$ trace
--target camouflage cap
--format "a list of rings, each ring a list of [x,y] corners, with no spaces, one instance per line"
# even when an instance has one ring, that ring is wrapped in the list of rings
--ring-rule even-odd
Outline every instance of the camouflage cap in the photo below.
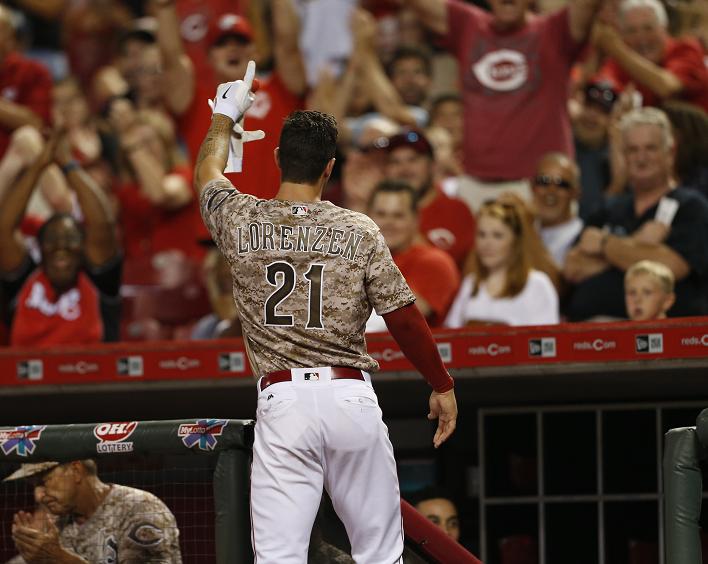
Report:
[[[61,464],[60,462],[52,461],[46,461],[48,462],[32,463],[23,463],[20,468],[2,480],[4,482],[28,478],[35,475],[52,469]]]

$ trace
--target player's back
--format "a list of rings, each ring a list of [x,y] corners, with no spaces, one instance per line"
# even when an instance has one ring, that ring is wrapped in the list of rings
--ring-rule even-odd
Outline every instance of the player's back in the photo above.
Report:
[[[203,216],[231,267],[234,284],[234,295],[254,370],[258,374],[294,367],[330,366],[343,365],[370,371],[376,369],[376,362],[367,355],[363,330],[373,305],[381,313],[387,313],[414,300],[393,261],[377,226],[363,214],[340,208],[327,201],[303,203],[260,199],[228,190],[232,185],[222,182],[209,183],[202,196]]]

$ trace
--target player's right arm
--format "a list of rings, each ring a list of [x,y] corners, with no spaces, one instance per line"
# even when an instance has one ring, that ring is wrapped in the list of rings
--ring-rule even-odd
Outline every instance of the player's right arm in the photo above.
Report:
[[[419,21],[436,34],[443,35],[447,34],[448,28],[446,0],[402,0],[403,4],[411,8],[416,14]]]

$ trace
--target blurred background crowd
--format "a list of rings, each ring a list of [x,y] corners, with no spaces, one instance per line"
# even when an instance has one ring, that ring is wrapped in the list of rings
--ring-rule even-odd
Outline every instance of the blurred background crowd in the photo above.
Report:
[[[264,129],[267,139],[244,146],[244,172],[228,176],[238,189],[267,199],[277,192],[279,177],[273,157],[283,119],[293,110],[307,108],[334,114],[340,127],[336,169],[324,197],[339,205],[368,214],[378,225],[431,326],[532,325],[591,320],[647,319],[708,314],[708,3],[700,0],[478,0],[6,0],[0,8],[0,326],[0,344],[42,346],[122,340],[199,339],[241,335],[227,265],[207,236],[192,186],[192,165],[210,122],[209,100],[219,83],[242,78],[249,58],[257,61],[261,87],[246,118],[246,129]],[[385,331],[382,319],[373,313],[366,330]]]

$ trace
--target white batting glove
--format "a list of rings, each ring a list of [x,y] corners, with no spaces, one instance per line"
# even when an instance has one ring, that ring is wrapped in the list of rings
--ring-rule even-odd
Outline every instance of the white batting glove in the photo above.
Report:
[[[229,153],[226,167],[224,172],[241,172],[243,161],[243,144],[251,141],[262,140],[265,136],[264,130],[246,131],[243,128],[243,117],[239,122],[235,123],[230,138],[229,149]]]
[[[251,60],[248,64],[244,79],[231,82],[223,83],[218,86],[216,96],[210,103],[213,112],[224,115],[232,119],[235,123],[240,120],[253,103],[255,96],[251,90],[256,69],[255,62]]]

